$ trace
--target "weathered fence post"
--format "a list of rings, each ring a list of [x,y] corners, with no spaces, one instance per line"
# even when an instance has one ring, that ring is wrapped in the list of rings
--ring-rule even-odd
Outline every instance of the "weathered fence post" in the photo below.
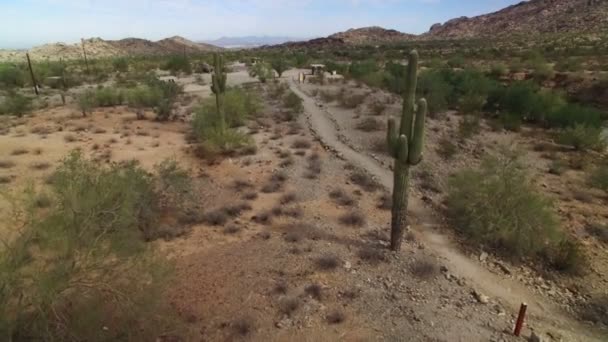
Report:
[[[91,74],[90,73],[89,67],[88,60],[85,47],[85,41],[82,37],[81,41],[84,58],[86,68],[87,72],[87,74]]]
[[[36,81],[35,74],[34,74],[30,58],[29,53],[26,53],[26,56],[30,73],[32,81],[36,95],[39,95],[38,86]]]

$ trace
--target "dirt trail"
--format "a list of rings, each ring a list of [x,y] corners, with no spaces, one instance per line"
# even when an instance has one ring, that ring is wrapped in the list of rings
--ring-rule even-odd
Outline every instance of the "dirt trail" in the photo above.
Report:
[[[475,289],[491,297],[498,298],[515,312],[523,301],[529,305],[529,312],[534,321],[533,324],[536,330],[558,332],[563,336],[565,341],[576,341],[581,339],[583,334],[585,341],[595,340],[599,341],[603,340],[599,333],[594,333],[586,326],[568,317],[555,305],[532,293],[525,287],[516,281],[493,274],[466,256],[445,236],[433,230],[439,226],[434,213],[424,205],[420,198],[411,196],[408,209],[415,218],[412,228],[419,240],[432,249],[439,257],[443,258],[450,272],[470,280]],[[315,100],[298,88],[294,79],[290,79],[289,84],[291,89],[304,100],[305,115],[311,128],[324,145],[333,150],[337,155],[374,176],[380,184],[387,189],[392,189],[393,177],[392,172],[381,165],[371,157],[356,151],[342,141],[339,137],[334,122],[330,119],[331,114],[317,104]]]

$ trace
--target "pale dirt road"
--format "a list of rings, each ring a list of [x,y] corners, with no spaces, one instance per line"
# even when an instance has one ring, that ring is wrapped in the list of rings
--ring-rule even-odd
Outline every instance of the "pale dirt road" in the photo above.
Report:
[[[557,306],[530,292],[527,288],[513,280],[495,275],[463,254],[448,238],[435,230],[438,221],[434,213],[426,207],[420,198],[410,196],[409,210],[414,219],[412,228],[416,236],[445,261],[450,272],[469,280],[477,290],[491,297],[499,298],[513,311],[517,311],[522,302],[526,302],[529,306],[528,310],[534,326],[537,330],[557,332],[562,335],[565,341],[604,341],[604,337],[566,315]],[[393,181],[392,172],[367,155],[356,151],[342,141],[330,116],[331,114],[317,104],[315,100],[298,88],[294,75],[288,75],[290,88],[304,100],[305,115],[310,127],[325,146],[332,150],[342,158],[373,175],[382,186],[387,189],[392,189]]]

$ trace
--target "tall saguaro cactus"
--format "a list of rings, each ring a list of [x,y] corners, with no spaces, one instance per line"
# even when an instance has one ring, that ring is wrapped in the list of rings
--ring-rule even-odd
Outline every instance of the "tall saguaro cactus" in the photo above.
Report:
[[[227,76],[224,72],[224,61],[223,56],[219,54],[214,54],[214,72],[212,76],[212,82],[211,91],[215,94],[216,100],[216,108],[218,112],[220,129],[222,133],[225,131],[226,126],[223,108],[222,103],[222,97],[226,89]]]
[[[427,110],[427,104],[425,99],[420,99],[416,107],[415,100],[418,71],[418,53],[414,50],[409,55],[409,59],[405,89],[403,95],[403,106],[399,132],[396,131],[395,121],[391,118],[388,123],[387,143],[390,153],[395,160],[394,169],[393,203],[391,229],[391,250],[400,251],[403,233],[408,221],[407,216],[410,167],[416,165],[421,161],[424,142],[424,129]]]

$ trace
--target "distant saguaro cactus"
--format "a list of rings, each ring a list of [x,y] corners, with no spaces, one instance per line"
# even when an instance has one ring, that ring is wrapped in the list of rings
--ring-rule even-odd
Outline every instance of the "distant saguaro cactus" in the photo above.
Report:
[[[216,100],[216,108],[218,113],[219,119],[219,123],[221,132],[225,131],[226,126],[223,108],[222,103],[222,96],[226,90],[226,86],[227,76],[224,72],[224,61],[223,56],[219,54],[214,54],[214,72],[212,76],[212,82],[211,91],[215,94]]]
[[[394,172],[393,203],[391,225],[391,250],[400,251],[403,233],[408,221],[407,216],[409,184],[409,175],[410,167],[416,165],[421,161],[424,142],[424,133],[425,119],[427,112],[427,104],[425,99],[420,99],[416,108],[415,99],[418,71],[418,54],[415,50],[410,53],[405,88],[403,95],[403,106],[399,132],[396,131],[396,125],[394,119],[390,119],[388,123],[387,143],[390,153],[395,159]]]

